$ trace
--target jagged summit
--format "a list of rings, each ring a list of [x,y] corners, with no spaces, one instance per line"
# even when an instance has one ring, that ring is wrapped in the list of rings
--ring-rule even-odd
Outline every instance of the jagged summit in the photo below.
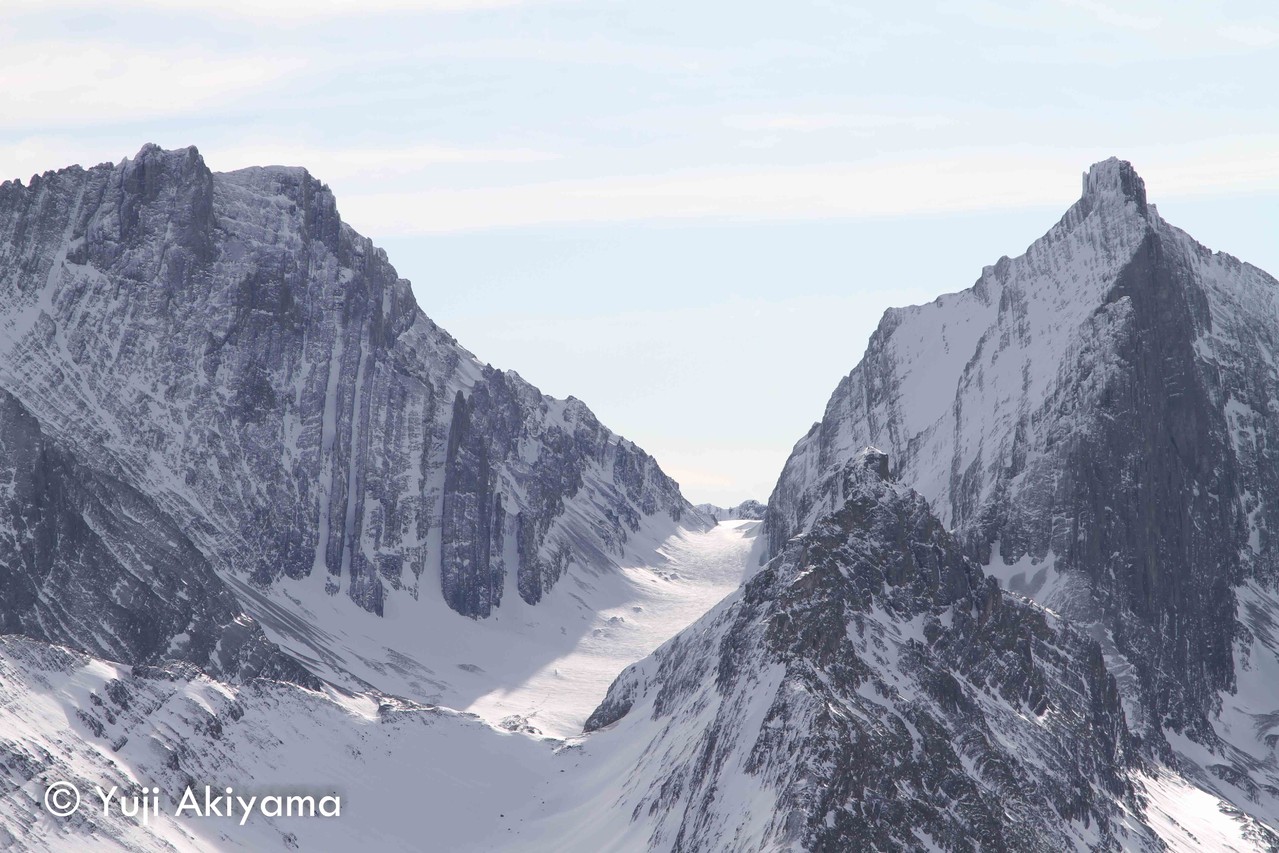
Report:
[[[248,166],[236,169],[215,172],[210,169],[196,145],[172,149],[166,149],[154,143],[145,143],[134,158],[126,158],[123,163],[163,165],[170,168],[180,164],[190,164],[191,168],[204,171],[241,184],[267,186],[273,182],[280,188],[311,186],[313,190],[332,194],[327,184],[304,165],[265,164]],[[101,164],[109,168],[111,164]]]
[[[193,145],[171,149],[149,142],[142,145],[135,155],[116,161],[106,161],[87,167],[76,164],[30,176],[29,186],[36,189],[41,182],[63,174],[77,174],[87,171],[120,172],[135,181],[145,175],[152,175],[152,181],[165,174],[211,176],[215,174],[240,183],[264,183],[273,179],[283,187],[313,184],[316,189],[329,192],[328,186],[314,176],[307,167],[272,164],[251,166],[216,173],[211,170],[197,146]],[[19,177],[0,182],[0,188],[28,188]]]
[[[385,644],[366,648],[367,629],[337,641],[333,625],[316,634],[306,613],[325,608],[415,619],[483,618],[541,603],[566,576],[609,574],[643,542],[659,541],[683,523],[705,524],[651,457],[601,424],[583,402],[551,399],[517,376],[485,365],[427,317],[382,251],[341,221],[332,192],[302,169],[276,167],[212,173],[195,147],[167,150],[150,143],[117,164],[65,169],[0,193],[0,386],[38,423],[41,435],[79,464],[146,496],[224,580],[243,586],[246,607],[262,618],[272,637],[339,681],[350,674],[423,699],[438,681],[402,666],[384,677]],[[106,606],[114,581],[106,573],[76,606],[119,616],[105,630],[132,637],[137,614]],[[80,619],[63,617],[68,625],[49,636],[124,660],[139,649],[104,648]],[[21,599],[5,618],[20,624],[53,624],[50,601]],[[165,648],[183,629],[143,615],[148,649]]]
[[[891,482],[890,465],[888,455],[874,446],[868,446],[857,452],[849,466],[852,471],[861,472],[861,477],[870,476],[884,482]]]
[[[195,145],[190,145],[171,149],[167,149],[154,142],[147,142],[142,145],[136,155],[131,158],[123,158],[126,162],[131,161],[135,162],[159,158],[166,160],[180,158],[203,161],[203,157]]]
[[[132,158],[125,157],[121,164],[165,165],[190,164],[197,169],[201,168],[213,175],[197,146],[193,145],[171,149],[167,149],[155,143],[148,142],[144,144]],[[217,172],[216,174],[229,176],[242,175],[269,174],[297,178],[316,178],[307,167],[300,165],[264,164],[244,167],[239,169]],[[112,163],[103,163],[101,167],[112,168]]]
[[[1094,642],[1022,601],[1005,595],[969,561],[917,492],[888,480],[889,457],[866,447],[847,460],[841,502],[718,607],[646,659],[623,671],[587,724],[590,750],[628,749],[624,782],[602,793],[592,810],[616,809],[632,820],[630,847],[660,850],[1010,850],[1160,850],[1155,834],[1144,824],[1129,770],[1134,750],[1113,684]]]
[[[767,524],[772,554],[842,505],[846,465],[866,445],[880,446],[894,458],[895,476],[917,488],[971,556],[1005,585],[1094,632],[1119,683],[1128,725],[1152,751],[1173,755],[1214,780],[1212,791],[1279,825],[1279,783],[1270,746],[1279,735],[1278,699],[1270,676],[1279,646],[1272,628],[1279,616],[1279,473],[1268,449],[1279,443],[1272,402],[1279,394],[1279,292],[1272,277],[1225,254],[1211,252],[1157,215],[1132,164],[1112,158],[1094,165],[1084,177],[1082,198],[1023,254],[986,268],[975,286],[925,305],[887,311],[859,364],[839,383],[819,424],[798,442],[770,499]]]
[[[160,165],[185,161],[193,164],[207,172],[203,158],[194,145],[176,149],[165,149],[155,143],[148,142],[142,145],[138,152],[132,157],[126,156],[117,162],[105,161],[86,168],[80,164],[74,164],[32,175],[29,182],[30,188],[34,188],[43,181],[65,174],[73,175],[92,170],[103,170],[109,172],[129,166],[134,170],[149,164]],[[5,180],[0,184],[0,188],[28,188],[19,177]]]
[[[181,184],[190,185],[194,183],[207,184],[212,178],[212,173],[196,146],[172,149],[165,149],[154,143],[145,143],[133,158],[125,157],[117,164],[105,162],[92,167],[89,171],[120,172],[122,179],[129,183],[125,188],[129,194],[152,196],[164,185],[171,188]]]
[[[1144,216],[1147,212],[1147,203],[1145,183],[1135,170],[1130,162],[1113,157],[1093,164],[1083,176],[1082,199],[1094,203],[1103,198],[1115,198],[1134,202]]]

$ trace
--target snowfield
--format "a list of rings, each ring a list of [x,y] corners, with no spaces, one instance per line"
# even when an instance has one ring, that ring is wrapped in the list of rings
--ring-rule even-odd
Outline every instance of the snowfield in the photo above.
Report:
[[[403,610],[390,606],[381,618],[348,607],[340,598],[327,596],[311,578],[280,582],[269,596],[247,585],[238,585],[239,592],[270,637],[320,673],[337,678],[351,672],[379,690],[479,715],[488,721],[559,737],[576,736],[616,675],[704,614],[711,606],[738,587],[759,562],[761,521],[733,520],[705,531],[672,525],[662,542],[632,540],[619,571],[590,575],[577,571],[561,581],[566,585],[533,607],[511,596],[486,620],[476,621],[453,612],[438,598],[426,596]],[[335,672],[328,672],[320,651],[335,656]],[[287,598],[288,608],[276,605],[279,597]]]
[[[476,696],[467,714],[375,694],[352,694],[330,687],[318,692],[261,679],[240,687],[216,682],[188,667],[137,670],[23,637],[0,637],[0,753],[19,778],[0,809],[0,846],[33,851],[349,850],[354,849],[595,853],[647,849],[655,824],[622,807],[656,795],[663,781],[638,768],[657,767],[681,754],[678,740],[650,756],[644,715],[587,736],[545,737],[508,721],[517,713],[536,725],[564,729],[594,708],[619,670],[697,619],[709,627],[741,597],[715,598],[758,570],[759,522],[737,520],[705,532],[674,535],[660,547],[667,560],[661,569],[638,567],[628,571],[636,596],[598,619],[613,631],[589,632],[520,685]],[[1168,771],[1135,778],[1149,800],[1144,817],[1173,852],[1260,850],[1255,820]],[[341,817],[173,816],[187,784],[251,796],[303,794],[341,797]],[[772,819],[774,795],[744,770],[722,798],[739,804],[747,838]],[[130,795],[143,785],[160,788],[161,813],[147,822],[102,812],[95,785]],[[46,788],[56,781],[71,781],[83,793],[81,812],[66,820],[51,817],[40,806]],[[689,749],[697,743],[699,725],[682,727]],[[608,622],[626,608],[643,608],[624,623]],[[525,622],[518,636],[533,644],[537,628]],[[764,707],[743,709],[756,728]],[[771,684],[778,674],[761,671],[758,681]]]
[[[586,758],[581,743],[582,724],[618,673],[703,615],[758,567],[760,521],[728,521],[706,531],[679,530],[657,546],[658,566],[628,566],[619,577],[574,597],[563,590],[516,618],[480,623],[439,608],[457,621],[405,634],[405,641],[433,642],[432,670],[445,672],[437,684],[442,697],[458,700],[459,710],[423,705],[374,692],[356,695],[330,687],[321,692],[260,680],[241,687],[216,682],[190,668],[134,675],[130,668],[20,637],[0,638],[0,755],[26,777],[0,812],[0,847],[19,841],[26,850],[348,850],[367,845],[392,850],[456,850],[596,850],[594,840],[573,848],[563,823],[544,826],[547,806],[592,795],[632,756],[620,748]],[[246,794],[337,794],[343,798],[340,818],[240,817],[172,817],[182,791],[188,782]],[[132,795],[142,784],[161,788],[162,815],[147,826],[116,814],[103,818],[94,785]],[[65,820],[50,817],[39,805],[48,785],[65,779],[83,791],[82,814]],[[358,623],[342,625],[331,612],[314,614],[339,643],[369,642]],[[602,837],[622,837],[626,816],[601,813]],[[567,613],[586,623],[572,642],[552,626]],[[586,607],[611,600],[591,618]]]

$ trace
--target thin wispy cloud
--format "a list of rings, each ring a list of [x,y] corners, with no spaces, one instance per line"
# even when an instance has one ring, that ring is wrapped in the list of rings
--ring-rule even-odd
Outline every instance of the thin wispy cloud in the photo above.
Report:
[[[247,146],[211,146],[201,149],[206,161],[215,171],[226,171],[263,164],[304,166],[315,176],[326,181],[357,179],[365,184],[406,177],[447,166],[506,163],[536,163],[559,159],[556,153],[528,148],[476,148],[448,145],[411,145],[403,147],[324,147],[298,144],[280,140],[274,143],[265,142]]]
[[[902,116],[882,114],[794,113],[729,116],[724,122],[726,126],[739,129],[754,130],[811,132],[829,130],[869,131],[892,128],[904,128],[924,130],[944,127],[954,123],[952,119],[941,116]]]
[[[1220,147],[1213,152],[1075,152],[1029,155],[988,152],[965,156],[842,164],[786,169],[710,170],[467,189],[425,188],[419,191],[359,194],[343,199],[344,214],[358,227],[376,234],[422,234],[533,226],[632,221],[690,220],[749,221],[891,217],[1067,205],[1079,194],[1078,170],[1113,153],[1132,158],[1158,196],[1279,190],[1279,156],[1267,140],[1248,146]]]
[[[179,13],[197,13],[226,18],[236,17],[266,20],[293,21],[333,17],[361,16],[383,13],[444,13],[453,14],[488,11],[527,5],[531,0],[116,0],[112,7],[118,11],[128,8]],[[100,5],[82,0],[7,0],[11,7],[45,11],[53,9],[100,11]],[[566,0],[535,0],[540,3],[561,2]]]
[[[1104,25],[1138,31],[1151,31],[1161,27],[1162,18],[1153,14],[1136,14],[1096,0],[1059,0],[1062,6],[1079,10],[1088,14]]]
[[[1269,10],[1264,3],[1241,2],[1233,5],[1201,3],[1181,3],[1173,14],[1167,3],[1140,0],[1121,4],[1090,0],[1057,0],[1051,4],[1006,3],[1001,0],[966,0],[945,3],[944,8],[953,15],[976,21],[992,29],[982,53],[1008,63],[1033,64],[1085,63],[1123,65],[1139,61],[1175,61],[1247,51],[1273,44],[1279,36],[1267,17],[1256,13],[1261,9]],[[1001,37],[1010,30],[1025,34],[1017,40]]]
[[[1272,147],[1266,152],[1240,151],[1234,156],[1217,159],[1186,159],[1164,162],[1154,160],[1151,167],[1141,170],[1147,184],[1166,196],[1222,195],[1242,193],[1273,192],[1279,189],[1279,148]]]
[[[232,102],[250,92],[259,91],[308,66],[304,57],[273,54],[229,55],[190,48],[157,50],[133,49],[120,44],[66,40],[9,45],[0,56],[0,129],[77,126],[192,114]]]
[[[421,191],[347,196],[343,203],[344,214],[360,229],[383,234],[433,233],[554,224],[697,219],[732,221],[890,216],[1046,204],[1064,198],[1063,171],[1043,165],[1016,165],[988,158],[966,162],[948,159],[898,163],[755,170],[717,170],[468,189],[425,189]]]
[[[1234,24],[1221,27],[1217,30],[1217,34],[1226,40],[1250,47],[1261,48],[1279,44],[1279,29],[1254,23],[1250,25],[1242,25]]]

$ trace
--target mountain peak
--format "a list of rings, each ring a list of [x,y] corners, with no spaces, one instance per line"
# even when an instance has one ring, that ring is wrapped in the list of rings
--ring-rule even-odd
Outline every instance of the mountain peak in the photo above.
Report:
[[[871,446],[866,446],[855,454],[848,468],[858,471],[866,472],[866,476],[885,482],[891,482],[889,459],[888,455],[877,447]]]
[[[148,142],[144,144],[133,158],[125,158],[127,163],[138,164],[159,164],[180,166],[186,164],[192,164],[199,163],[201,168],[205,168],[203,157],[195,146],[187,146],[182,148],[166,149],[155,143]]]
[[[1082,189],[1084,200],[1099,200],[1103,198],[1117,198],[1122,200],[1135,202],[1140,212],[1145,215],[1147,208],[1146,194],[1144,181],[1137,173],[1130,162],[1112,157],[1106,160],[1093,164],[1083,176]]]

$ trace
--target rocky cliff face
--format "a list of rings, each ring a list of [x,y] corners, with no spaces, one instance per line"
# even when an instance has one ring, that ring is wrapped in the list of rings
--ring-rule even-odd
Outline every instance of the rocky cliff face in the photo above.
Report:
[[[262,676],[314,687],[319,683],[305,669],[266,640],[261,627],[244,615],[238,601],[187,537],[147,497],[114,477],[87,468],[44,436],[36,419],[12,396],[0,390],[0,634],[21,634],[49,642],[77,645],[101,656],[144,664],[172,661],[189,662],[216,676],[237,681]]]
[[[1118,689],[1097,643],[1039,607],[1009,595],[972,563],[917,493],[890,480],[888,457],[868,449],[837,468],[842,506],[812,524],[737,594],[652,656],[622,673],[587,726],[603,736],[640,744],[619,805],[647,828],[652,849],[694,851],[732,849],[881,850],[1162,850],[1143,814],[1146,805],[1134,779],[1142,764],[1124,720]]]
[[[194,148],[169,152],[150,146],[119,164],[67,169],[0,186],[0,376],[6,419],[24,426],[6,441],[8,465],[33,483],[10,504],[15,518],[41,504],[60,527],[57,557],[92,545],[77,538],[98,522],[56,521],[127,506],[136,534],[159,543],[140,560],[104,557],[91,584],[79,572],[50,570],[10,536],[1,559],[8,568],[0,625],[47,627],[42,635],[131,662],[178,639],[183,605],[148,624],[146,639],[96,642],[88,610],[135,610],[173,584],[178,564],[268,589],[281,578],[306,579],[378,616],[394,598],[408,607],[421,596],[441,596],[454,611],[479,620],[513,596],[536,605],[568,571],[606,572],[642,525],[700,519],[648,454],[603,427],[582,402],[550,399],[516,375],[483,365],[423,314],[381,250],[343,224],[329,189],[301,169],[271,167],[214,175]],[[78,465],[74,480],[100,492],[97,507],[83,494],[65,503],[46,471]],[[85,612],[50,621],[47,606],[72,601]],[[47,441],[66,461],[36,461],[35,441]],[[23,535],[48,542],[38,525]]]
[[[839,468],[862,444],[876,444],[893,454],[897,476],[916,485],[970,554],[1013,589],[1036,599],[1087,627],[1101,642],[1123,689],[1129,724],[1158,752],[1171,743],[1185,764],[1231,800],[1251,802],[1275,787],[1272,725],[1279,694],[1260,685],[1277,660],[1273,633],[1279,467],[1272,452],[1279,435],[1273,404],[1278,387],[1279,282],[1254,267],[1208,250],[1160,218],[1130,164],[1110,159],[1085,175],[1083,196],[1049,232],[1021,256],[986,268],[974,287],[923,306],[887,311],[859,365],[838,385],[821,422],[797,444],[769,503],[768,528],[773,553],[844,502]],[[1261,811],[1279,817],[1273,802]]]
[[[494,686],[469,656],[482,654],[516,684],[574,647],[581,609],[617,607],[631,585],[675,582],[635,556],[679,527],[708,524],[644,452],[605,429],[580,401],[548,399],[516,375],[480,363],[419,310],[382,252],[341,223],[332,194],[303,170],[276,167],[213,175],[196,152],[145,148],[133,160],[0,185],[0,628],[4,676],[0,757],[0,843],[31,833],[52,850],[79,832],[139,847],[137,827],[120,822],[40,823],[42,767],[88,779],[210,780],[224,762],[260,782],[336,777],[356,766],[365,789],[386,783],[386,762],[407,753],[395,791],[417,791],[421,765],[447,751],[455,775],[485,755],[484,794],[431,799],[452,844],[568,849],[1054,850],[1279,849],[1279,463],[1279,283],[1257,269],[1207,250],[1161,219],[1129,164],[1107,160],[1086,174],[1082,199],[1022,256],[989,266],[971,289],[885,315],[861,363],[838,386],[821,421],[798,443],[766,508],[749,501],[729,514],[764,515],[773,560],[706,616],[618,678],[586,726],[592,736],[558,751],[525,751],[528,719],[512,714],[506,734],[374,691],[469,701]],[[508,655],[512,639],[537,635],[539,654]],[[297,842],[272,823],[252,843]],[[387,827],[367,811],[351,837]],[[365,692],[360,697],[318,682],[312,672]],[[412,719],[404,743],[383,723]],[[493,738],[519,740],[513,765]]]

